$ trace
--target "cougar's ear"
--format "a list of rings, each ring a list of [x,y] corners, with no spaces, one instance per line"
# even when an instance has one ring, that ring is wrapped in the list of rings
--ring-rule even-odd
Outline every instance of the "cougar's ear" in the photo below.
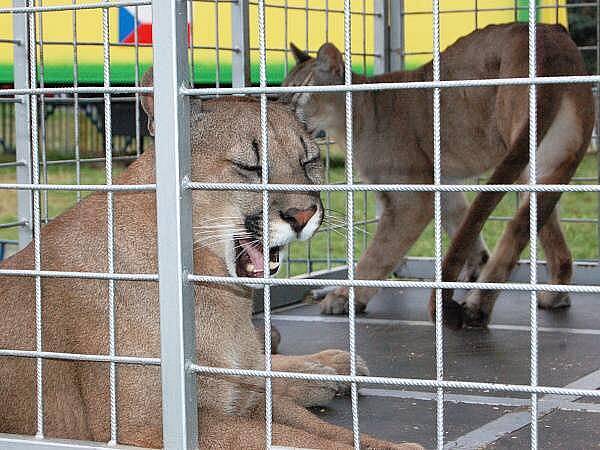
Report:
[[[320,48],[317,55],[317,68],[322,71],[335,74],[337,76],[343,76],[344,70],[344,61],[341,53],[336,46],[330,43],[325,43]]]
[[[298,64],[302,63],[311,59],[310,55],[306,52],[300,49],[292,42],[290,42],[290,49],[295,59]]]
[[[141,95],[141,104],[148,118],[148,128],[151,135],[154,136],[155,129],[154,126],[154,97],[153,93],[145,93]],[[143,76],[142,81],[142,87],[153,87],[153,69],[154,68],[150,67]]]

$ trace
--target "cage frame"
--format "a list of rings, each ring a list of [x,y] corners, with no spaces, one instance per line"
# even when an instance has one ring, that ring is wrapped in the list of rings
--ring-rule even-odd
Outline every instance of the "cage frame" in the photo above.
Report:
[[[259,18],[260,86],[249,87],[249,44],[247,27],[249,2],[238,0],[234,22],[241,25],[234,53],[240,53],[233,88],[195,88],[191,86],[187,50],[187,0],[156,0],[152,1],[155,30],[155,88],[157,125],[156,146],[170,151],[157,156],[157,184],[130,187],[114,185],[107,174],[107,185],[51,185],[40,182],[37,152],[30,151],[37,143],[37,103],[31,99],[48,92],[100,93],[109,107],[112,93],[129,93],[137,96],[151,92],[146,87],[114,88],[106,76],[103,88],[36,88],[35,40],[31,32],[35,25],[26,17],[52,9],[30,5],[30,0],[14,0],[15,33],[23,36],[15,46],[15,73],[19,75],[19,85],[2,93],[15,95],[17,130],[23,132],[17,146],[20,169],[16,185],[1,184],[0,189],[17,189],[19,193],[19,220],[22,230],[21,245],[33,239],[39,255],[41,218],[40,193],[53,189],[105,191],[108,198],[120,190],[156,190],[158,207],[159,272],[144,278],[159,282],[161,311],[161,360],[142,361],[147,364],[160,364],[162,371],[164,447],[176,449],[196,449],[198,437],[195,374],[245,375],[265,378],[269,387],[271,378],[350,382],[352,389],[353,426],[356,447],[359,435],[357,383],[383,384],[435,388],[437,398],[437,427],[438,449],[444,446],[444,394],[446,389],[470,389],[528,393],[531,397],[531,448],[537,448],[537,408],[539,394],[578,395],[600,398],[600,391],[537,385],[537,339],[536,296],[539,291],[600,293],[600,288],[582,275],[583,285],[562,286],[544,284],[538,277],[538,263],[535,250],[530,254],[526,283],[473,283],[441,282],[441,193],[450,190],[518,190],[531,193],[532,205],[536,202],[536,193],[546,190],[562,190],[572,192],[600,192],[600,184],[569,188],[536,184],[535,163],[536,142],[533,138],[530,147],[531,172],[529,184],[480,187],[442,184],[440,169],[440,89],[472,84],[465,81],[456,83],[440,81],[439,0],[433,0],[434,56],[434,81],[401,86],[397,84],[355,85],[351,83],[351,56],[345,59],[345,85],[332,87],[282,88],[266,87],[265,0],[258,0]],[[254,185],[199,183],[189,180],[189,97],[196,95],[256,94],[261,96],[261,122],[263,129],[262,156],[268,156],[265,122],[267,94],[287,91],[344,92],[348,110],[352,111],[352,92],[370,89],[411,89],[421,87],[434,89],[434,113],[435,169],[434,184],[419,188],[411,185],[359,185],[354,183],[352,168],[352,122],[350,114],[346,123],[347,161],[345,184],[320,186],[324,192],[342,191],[347,193],[347,220],[353,223],[353,197],[356,192],[395,189],[410,192],[425,188],[435,193],[435,264],[433,281],[384,280],[380,281],[354,280],[353,264],[348,265],[345,280],[336,280],[333,272],[322,273],[322,279],[236,279],[193,274],[192,258],[190,197],[193,190],[212,189],[244,189],[263,192],[263,205],[268,205],[270,191],[308,188],[301,185],[274,185],[268,183],[268,158],[263,159],[263,181]],[[270,363],[270,311],[278,286],[302,288],[332,284],[350,287],[350,299],[355,286],[434,288],[437,294],[436,345],[436,379],[412,379],[356,376],[355,311],[351,300],[349,318],[351,375],[319,375],[272,371]],[[474,288],[529,292],[531,305],[531,380],[529,385],[444,380],[442,343],[441,292],[443,288]],[[259,283],[264,285],[266,367],[264,371],[204,367],[194,360],[193,282],[230,283]],[[10,449],[99,448],[140,448],[117,445],[114,439],[105,444],[43,439],[43,426],[36,438],[0,435],[0,443]],[[530,117],[536,118],[535,93],[538,84],[559,82],[600,83],[599,75],[544,80],[535,75],[535,51],[531,51],[529,76],[522,79],[479,81],[476,85],[522,84],[530,87]],[[386,0],[376,0],[384,15],[375,19],[382,38],[375,45],[386,55],[403,44],[403,31],[393,28],[385,17],[394,10]],[[0,275],[34,276],[38,284],[42,277],[88,277],[114,280],[142,278],[135,274],[118,274],[109,268],[105,274],[57,273],[42,270],[38,258],[32,271],[0,271]],[[350,36],[350,0],[344,0],[345,54],[352,55]],[[536,3],[529,0],[529,37],[534,39],[536,30]],[[400,55],[378,60],[379,69],[402,67]],[[530,223],[531,248],[537,244],[536,215],[533,211]],[[347,260],[353,261],[353,227],[348,227]],[[60,357],[44,353],[41,344],[28,356],[38,359]],[[266,446],[271,448],[269,405],[264,418],[268,436]],[[124,4],[105,1],[88,6],[106,9]],[[110,135],[107,131],[107,173],[112,162]],[[266,213],[264,223],[264,244],[268,244],[268,217]],[[119,360],[113,349],[107,360],[114,366]],[[149,5],[146,0],[127,2],[133,5]],[[534,137],[536,120],[530,120],[531,133]],[[110,131],[110,112],[105,118]],[[271,391],[267,386],[267,406]]]

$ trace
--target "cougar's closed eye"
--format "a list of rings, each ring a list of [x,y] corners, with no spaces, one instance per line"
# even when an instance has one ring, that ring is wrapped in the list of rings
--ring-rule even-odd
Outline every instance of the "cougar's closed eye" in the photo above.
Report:
[[[253,139],[251,144],[253,151],[255,155],[255,159],[252,163],[236,160],[228,160],[234,167],[237,172],[241,175],[247,177],[252,177],[256,175],[260,178],[262,177],[262,167],[260,164],[260,153],[259,144],[256,139]]]
[[[254,165],[248,165],[244,163],[230,160],[231,163],[234,167],[237,172],[243,176],[248,176],[257,175],[258,177],[262,177],[262,167]]]

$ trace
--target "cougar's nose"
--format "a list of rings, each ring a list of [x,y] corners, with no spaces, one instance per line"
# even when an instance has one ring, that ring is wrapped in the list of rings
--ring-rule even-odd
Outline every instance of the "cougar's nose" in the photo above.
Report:
[[[317,207],[318,206],[314,205],[306,209],[301,210],[296,208],[291,208],[285,211],[286,212],[281,211],[280,215],[283,220],[290,224],[291,228],[297,233],[300,233],[317,211]]]

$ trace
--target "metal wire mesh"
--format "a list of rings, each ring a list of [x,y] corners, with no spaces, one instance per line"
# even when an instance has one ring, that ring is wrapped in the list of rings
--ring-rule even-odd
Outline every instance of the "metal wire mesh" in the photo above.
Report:
[[[242,94],[260,95],[262,181],[256,185],[204,183],[186,180],[178,173],[165,177],[166,167],[185,169],[185,158],[162,162],[157,185],[113,185],[114,162],[133,159],[143,151],[143,127],[139,96],[152,90],[140,87],[141,51],[150,45],[140,43],[136,31],[131,45],[110,41],[110,8],[130,6],[137,9],[154,4],[156,20],[158,2],[138,1],[46,5],[40,0],[15,0],[13,7],[1,5],[0,14],[16,15],[15,36],[2,38],[0,45],[17,48],[27,44],[23,67],[15,65],[28,82],[0,89],[0,109],[16,119],[14,124],[1,122],[0,146],[7,152],[16,152],[15,160],[4,163],[0,168],[15,169],[16,182],[1,182],[0,190],[21,192],[19,217],[0,226],[0,230],[17,228],[21,246],[33,240],[35,261],[33,270],[0,269],[0,276],[26,276],[35,278],[36,350],[0,349],[0,357],[16,356],[36,359],[37,438],[44,439],[43,359],[52,359],[109,363],[110,407],[110,446],[118,443],[118,405],[116,391],[118,364],[163,365],[163,388],[173,381],[173,390],[188,394],[194,390],[186,380],[191,373],[260,377],[265,379],[265,410],[266,448],[272,447],[272,378],[287,378],[317,381],[342,381],[351,383],[352,424],[355,448],[360,448],[358,385],[366,383],[436,389],[437,448],[444,448],[444,398],[448,388],[531,394],[531,448],[538,448],[537,412],[538,394],[552,394],[600,397],[599,390],[538,386],[537,361],[537,292],[576,292],[600,294],[600,287],[592,284],[571,285],[539,284],[536,223],[537,193],[555,191],[571,193],[600,193],[600,183],[590,176],[577,179],[574,185],[536,185],[536,88],[541,84],[600,83],[600,75],[572,77],[537,77],[535,55],[536,15],[539,8],[533,0],[529,1],[529,76],[523,78],[449,81],[440,79],[440,16],[472,13],[476,29],[485,13],[504,9],[496,8],[453,9],[440,9],[439,0],[433,0],[431,9],[401,12],[401,22],[411,15],[432,15],[432,52],[408,52],[400,48],[400,58],[425,55],[433,57],[434,76],[432,82],[352,84],[352,68],[369,74],[377,60],[391,59],[390,55],[367,50],[379,29],[373,31],[368,23],[390,13],[381,3],[343,1],[342,7],[314,6],[308,1],[301,7],[288,2],[196,1],[183,6],[176,0],[161,1],[160,11],[174,20],[186,7],[191,16],[189,53],[172,42],[184,42],[187,33],[169,27],[167,18],[155,22],[157,41],[181,66],[165,62],[155,87],[185,114],[188,97]],[[166,217],[162,237],[175,233],[178,243],[168,256],[177,264],[161,275],[160,284],[183,286],[176,299],[181,314],[192,283],[262,284],[265,333],[265,370],[247,370],[209,367],[175,358],[171,360],[116,354],[114,284],[119,281],[159,281],[159,274],[116,273],[114,257],[113,193],[120,191],[157,191],[160,204],[190,195],[192,190],[248,190],[262,192],[263,214],[263,248],[269,248],[269,197],[271,192],[308,190],[315,186],[269,184],[267,124],[267,95],[288,92],[344,92],[346,112],[344,178],[333,180],[331,157],[335,143],[326,138],[322,143],[327,171],[325,185],[320,186],[328,212],[333,209],[333,194],[345,195],[343,220],[329,223],[319,232],[324,235],[325,256],[316,256],[312,243],[292,251],[284,278],[229,278],[186,273],[184,261],[191,256],[183,244],[189,240],[184,208],[159,210],[159,214],[175,213],[179,221],[171,229]],[[441,177],[440,96],[443,88],[529,85],[530,162],[528,183],[519,185],[444,184]],[[444,343],[441,290],[453,288],[530,292],[530,385],[457,381],[444,379]],[[443,244],[442,235],[441,196],[443,192],[471,192],[500,191],[529,193],[530,209],[529,280],[524,283],[478,283],[442,282],[441,268]],[[366,90],[433,89],[434,185],[373,185],[356,182],[353,166],[353,93]],[[417,379],[357,376],[356,367],[356,340],[354,294],[354,287],[412,287],[436,290],[436,379]],[[348,346],[351,356],[350,375],[321,375],[272,371],[271,353],[271,286],[330,286],[349,287]],[[430,281],[355,279],[354,262],[367,245],[378,218],[370,196],[375,192],[434,192],[434,271]],[[42,344],[43,277],[99,279],[109,281],[107,305],[110,342],[108,355],[85,355],[45,351]],[[107,264],[104,272],[65,272],[45,270],[41,264],[41,225],[53,217],[51,194],[56,191],[74,192],[76,202],[89,191],[103,191],[107,198]],[[330,20],[343,20],[344,85],[285,88],[270,85],[268,58],[282,53],[285,73],[291,68],[288,51],[290,16],[304,15],[304,48],[312,52],[330,36]],[[44,69],[44,46],[71,46],[73,73],[72,87],[47,86]],[[190,411],[183,405],[164,402],[164,417],[168,427],[165,448],[185,448],[196,439],[196,430],[176,422],[188,422]],[[79,84],[79,50],[84,46],[103,48],[102,86]],[[133,86],[114,86],[111,82],[111,50],[130,46],[135,61]],[[73,43],[44,39],[43,15],[63,10],[72,14]],[[78,41],[78,12],[102,9],[102,41]],[[135,127],[130,135],[114,140],[112,113],[120,102],[133,105]],[[247,37],[233,36],[229,43],[218,33],[225,16],[244,6],[249,9],[239,15],[248,22]],[[208,8],[214,12],[214,33],[209,44],[194,32],[195,11]],[[292,278],[298,271],[308,275],[320,268],[331,269],[342,262],[348,266],[345,280]],[[269,11],[283,14],[284,42],[269,41]],[[55,140],[52,135],[72,138],[66,145],[72,152],[71,159],[49,160]],[[74,165],[74,184],[52,182],[51,166]],[[84,183],[84,164],[104,164],[104,182]],[[177,152],[189,152],[184,140],[157,131],[157,140]],[[210,87],[206,81],[205,68],[198,62],[205,51],[214,56]],[[176,321],[162,332],[186,335],[186,324]],[[566,217],[564,223],[591,223],[597,225],[597,217]],[[311,19],[324,16],[323,36],[313,32]],[[226,65],[244,64],[247,73],[224,74]],[[102,118],[91,119],[87,106],[103,105]],[[181,355],[190,351],[189,336],[176,343]],[[94,120],[102,125],[94,137],[83,128]],[[157,118],[157,129],[164,127],[169,113],[164,111]],[[354,44],[352,30],[361,29],[358,49]],[[597,45],[582,47],[583,51],[600,55]],[[258,68],[252,68],[248,58],[258,52]],[[89,145],[103,148],[103,156],[92,155]],[[334,241],[345,240],[345,248],[335,253]],[[64,122],[52,123],[53,114],[59,114]],[[560,6],[571,10],[587,4]],[[516,16],[520,8],[504,8]],[[171,125],[183,133],[175,118]],[[15,244],[18,239],[4,239],[4,243]],[[256,81],[255,87],[238,80]],[[263,273],[269,273],[267,258]],[[189,80],[189,87],[177,88]],[[335,233],[344,229],[342,239]]]

